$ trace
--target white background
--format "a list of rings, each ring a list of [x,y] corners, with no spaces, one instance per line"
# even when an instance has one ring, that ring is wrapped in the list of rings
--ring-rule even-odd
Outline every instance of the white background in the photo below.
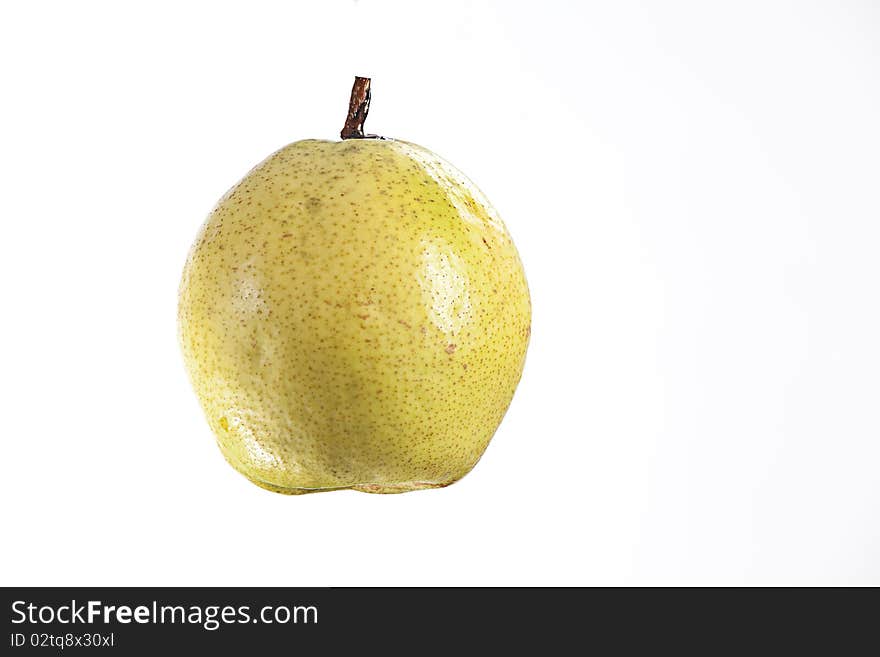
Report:
[[[10,585],[880,584],[880,47],[880,10],[874,2],[391,2],[338,0],[319,2],[4,3],[0,12],[0,279],[2,283],[2,415],[0,583]],[[200,224],[218,197],[260,159],[291,140],[337,136],[354,74],[374,77],[369,131],[419,142],[452,161],[480,185],[504,217],[523,257],[533,297],[534,325],[526,370],[510,411],[476,471],[449,489],[390,496],[341,492],[289,498],[257,489],[225,464],[190,389],[176,342],[176,293],[184,258]]]

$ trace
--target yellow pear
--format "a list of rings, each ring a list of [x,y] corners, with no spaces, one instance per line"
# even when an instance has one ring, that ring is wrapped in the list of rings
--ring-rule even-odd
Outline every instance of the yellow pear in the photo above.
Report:
[[[357,78],[342,141],[303,140],[284,147],[255,167],[220,200],[201,228],[187,259],[179,291],[178,332],[187,372],[223,454],[233,467],[260,487],[289,494],[345,489],[376,493],[393,493],[446,486],[467,474],[479,460],[507,410],[523,368],[530,332],[530,298],[520,258],[502,220],[481,192],[460,171],[425,148],[403,141],[363,136],[362,128],[369,102],[369,79]]]

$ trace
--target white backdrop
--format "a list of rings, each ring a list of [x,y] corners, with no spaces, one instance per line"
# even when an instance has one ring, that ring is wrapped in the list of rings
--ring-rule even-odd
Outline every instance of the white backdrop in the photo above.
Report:
[[[2,414],[0,584],[15,585],[880,584],[880,257],[880,8],[873,2],[394,2],[338,0],[319,2],[4,3],[0,9],[0,102]],[[176,293],[184,258],[203,218],[221,194],[259,160],[289,141],[337,136],[355,73],[374,77],[369,131],[416,141],[449,159],[480,185],[504,217],[522,255],[533,295],[534,321],[526,371],[510,411],[476,471],[449,488],[390,497],[341,492],[290,498],[259,490],[225,464],[189,387],[176,342]]]

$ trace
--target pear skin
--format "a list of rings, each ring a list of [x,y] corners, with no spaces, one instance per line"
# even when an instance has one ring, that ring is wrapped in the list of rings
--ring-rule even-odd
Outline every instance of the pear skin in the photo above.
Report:
[[[355,139],[339,142],[307,140],[287,145],[254,168],[220,200],[201,228],[187,259],[179,289],[178,332],[187,372],[226,461],[251,481],[269,490],[290,494],[346,489],[375,493],[393,493],[446,486],[468,473],[479,460],[507,410],[522,372],[530,334],[530,297],[521,261],[502,220],[481,192],[460,171],[425,148],[399,140]]]

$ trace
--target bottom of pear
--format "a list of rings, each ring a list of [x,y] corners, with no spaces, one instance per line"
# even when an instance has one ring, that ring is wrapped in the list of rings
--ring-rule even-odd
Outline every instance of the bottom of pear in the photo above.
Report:
[[[340,490],[351,490],[373,494],[396,494],[422,490],[444,488],[458,481],[463,475],[442,482],[430,481],[414,481],[390,483],[364,483],[341,486],[311,487],[287,487],[267,482],[249,475],[235,460],[225,453],[221,446],[221,452],[228,463],[238,472],[258,487],[277,493],[288,495],[299,495]]]
[[[454,483],[454,481],[440,483],[415,481],[396,484],[363,484],[350,487],[353,490],[366,493],[377,494],[396,494],[420,490],[442,488]]]
[[[420,490],[442,488],[451,485],[456,480],[440,483],[419,481],[390,484],[360,484],[348,486],[310,487],[283,487],[253,478],[245,475],[248,480],[260,487],[273,492],[289,495],[298,495],[339,490],[353,490],[366,493],[377,494],[396,494]]]

